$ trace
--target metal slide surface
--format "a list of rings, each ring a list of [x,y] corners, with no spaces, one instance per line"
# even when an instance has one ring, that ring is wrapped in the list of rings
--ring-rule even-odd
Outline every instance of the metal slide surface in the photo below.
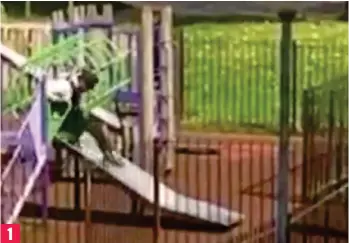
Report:
[[[120,156],[120,160],[122,160],[125,165],[122,167],[103,161],[103,156],[94,139],[89,134],[85,133],[80,140],[80,148],[69,146],[69,147],[78,153],[87,161],[111,175],[116,181],[122,184],[131,191],[136,194],[144,200],[150,203],[154,203],[154,177],[127,159]],[[197,200],[178,193],[164,184],[160,182],[160,207],[170,212],[197,219],[210,223],[217,224],[227,227],[235,225],[243,220],[243,216],[238,213],[202,200]],[[107,123],[112,123],[104,120],[107,117],[116,120],[115,115],[105,110],[104,114],[109,113],[109,116],[100,117],[100,119]]]

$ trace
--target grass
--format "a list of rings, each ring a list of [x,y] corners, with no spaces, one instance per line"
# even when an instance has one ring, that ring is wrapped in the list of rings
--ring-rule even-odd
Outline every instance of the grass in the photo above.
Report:
[[[264,22],[266,23],[253,23],[195,24],[184,27],[184,105],[185,118],[183,122],[184,126],[191,129],[210,129],[236,131],[262,130],[275,131],[278,124],[279,94],[278,39],[280,24]],[[298,22],[294,24],[295,70],[293,74],[291,109],[293,127],[300,129],[302,97],[303,90],[310,86],[332,81],[334,79],[347,79],[348,75],[348,26],[346,22],[324,21],[318,23],[312,22]]]

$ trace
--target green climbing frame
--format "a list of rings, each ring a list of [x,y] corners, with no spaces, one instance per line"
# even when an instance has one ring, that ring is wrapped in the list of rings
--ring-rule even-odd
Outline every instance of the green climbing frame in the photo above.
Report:
[[[28,70],[44,70],[49,76],[53,68],[59,71],[67,67],[84,66],[96,73],[100,81],[93,91],[89,92],[83,99],[82,106],[83,111],[89,113],[95,106],[108,106],[112,103],[110,98],[112,93],[118,89],[124,87],[130,83],[131,77],[128,66],[129,54],[130,50],[126,48],[118,48],[118,45],[107,38],[102,36],[96,37],[76,35],[60,40],[56,45],[52,45],[34,54],[23,68],[11,81],[7,91],[3,98],[4,112],[15,112],[25,110],[30,104],[33,97],[33,91],[36,83],[27,76]],[[49,116],[48,121],[49,139],[51,140],[57,133],[66,116],[72,107],[68,106],[66,112],[57,116],[52,114],[48,103],[47,107]],[[83,60],[83,63],[79,63],[78,59]]]

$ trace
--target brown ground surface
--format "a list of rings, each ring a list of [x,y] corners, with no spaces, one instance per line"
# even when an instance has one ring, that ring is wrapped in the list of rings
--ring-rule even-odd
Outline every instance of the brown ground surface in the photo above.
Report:
[[[250,232],[262,225],[270,223],[273,217],[274,197],[274,186],[272,177],[277,171],[274,152],[277,148],[275,144],[276,139],[269,136],[259,137],[238,135],[207,135],[192,133],[188,134],[181,134],[180,144],[203,148],[215,148],[220,151],[220,155],[177,155],[175,170],[165,182],[180,192],[190,196],[215,203],[243,213],[246,217],[241,226],[226,233],[220,233],[190,232],[182,230],[161,230],[160,242],[172,243],[211,243],[215,242],[224,243],[230,243],[233,236],[245,232]],[[22,229],[22,243],[74,243],[78,242],[97,243],[115,243],[152,242],[152,229],[93,223],[89,228],[82,222],[57,221],[49,220],[44,226],[40,220],[35,221],[27,218],[20,218],[23,223]],[[92,185],[92,202],[93,208],[109,211],[130,211],[130,199],[118,185]],[[62,183],[56,183],[50,187],[49,204],[53,206],[72,208],[74,204],[74,189],[72,184]],[[295,199],[301,194],[301,170],[290,173],[289,181],[291,194]],[[292,141],[293,147],[290,160],[290,167],[294,167],[301,162],[301,147],[298,138]],[[248,188],[252,185],[258,185],[244,193],[240,193],[244,189]],[[301,240],[300,235],[293,234],[293,239],[297,241]],[[272,242],[272,236],[258,242]],[[298,203],[290,203],[290,208],[299,207]],[[84,208],[84,199],[81,204]]]

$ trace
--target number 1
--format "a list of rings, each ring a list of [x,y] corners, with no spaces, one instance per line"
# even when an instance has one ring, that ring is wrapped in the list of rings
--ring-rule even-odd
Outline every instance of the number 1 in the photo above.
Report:
[[[20,243],[20,225],[18,224],[1,224],[0,238],[0,242],[3,243]]]
[[[13,240],[12,232],[12,228],[11,227],[7,229],[7,230],[9,234],[8,240],[11,241]]]

